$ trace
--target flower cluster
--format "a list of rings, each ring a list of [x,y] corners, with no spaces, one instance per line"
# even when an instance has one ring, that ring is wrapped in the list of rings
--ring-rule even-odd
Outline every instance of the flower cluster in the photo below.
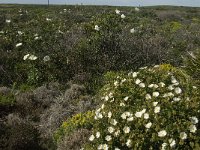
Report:
[[[156,149],[167,149],[175,148],[180,149],[187,145],[187,141],[199,141],[198,135],[199,131],[197,127],[199,116],[198,108],[199,104],[198,97],[195,97],[195,92],[197,89],[194,90],[192,83],[189,79],[185,77],[181,70],[172,67],[169,69],[165,69],[165,65],[149,68],[145,67],[140,69],[139,72],[131,72],[127,75],[116,76],[108,85],[106,85],[101,99],[103,102],[101,106],[96,110],[95,116],[96,122],[94,126],[94,132],[89,138],[91,147],[95,149],[132,149],[134,148],[139,149],[143,148],[148,149],[153,147]]]
[[[23,60],[28,60],[26,59],[32,60],[36,60],[37,58],[37,56],[30,54],[26,54],[23,58]]]

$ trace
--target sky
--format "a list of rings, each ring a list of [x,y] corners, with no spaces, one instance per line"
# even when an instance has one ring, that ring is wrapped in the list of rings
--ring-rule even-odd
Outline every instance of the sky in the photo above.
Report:
[[[161,5],[170,5],[183,6],[187,6],[200,7],[200,0],[49,0],[50,2],[50,4],[81,4],[81,3],[85,5],[106,5],[123,6],[144,6]],[[46,4],[48,0],[0,0],[0,3],[11,3],[28,4]]]

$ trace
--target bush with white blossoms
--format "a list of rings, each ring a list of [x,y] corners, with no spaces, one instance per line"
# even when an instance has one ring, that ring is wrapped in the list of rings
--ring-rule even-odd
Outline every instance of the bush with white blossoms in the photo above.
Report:
[[[199,127],[200,127],[199,121],[200,117],[199,107],[200,99],[198,89],[193,88],[193,82],[191,79],[183,70],[175,68],[169,65],[161,65],[150,68],[142,68],[137,72],[131,72],[127,75],[123,74],[119,75],[120,74],[113,75],[113,79],[108,75],[110,79],[101,91],[101,104],[95,113],[95,123],[93,129],[93,134],[87,139],[90,139],[89,144],[84,146],[86,149],[103,150],[107,149],[112,150],[116,149],[120,150],[137,149],[184,149],[199,149],[200,133]],[[141,84],[146,86],[140,86]]]

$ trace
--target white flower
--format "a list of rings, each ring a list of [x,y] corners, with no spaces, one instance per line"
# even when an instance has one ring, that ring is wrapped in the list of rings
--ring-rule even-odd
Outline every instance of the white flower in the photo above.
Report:
[[[145,126],[148,130],[152,125],[152,123],[150,122],[145,125]]]
[[[153,84],[155,85],[153,86],[155,89],[159,87],[157,84]]]
[[[96,112],[95,119],[96,120],[103,118],[103,115],[102,114],[98,112],[97,114]]]
[[[198,122],[198,118],[194,116],[192,117],[190,117],[190,122],[191,120],[192,124],[197,124]]]
[[[108,150],[109,148],[107,144],[104,144],[103,146],[103,150]]]
[[[152,84],[148,85],[149,88],[153,88],[154,86],[154,84]]]
[[[110,123],[115,126],[118,122],[114,119],[113,120],[112,118]]]
[[[116,86],[120,85],[119,84],[118,81],[115,81],[114,84]]]
[[[165,137],[167,134],[168,133],[164,130],[162,130],[158,132],[158,136],[161,137]]]
[[[114,150],[120,150],[120,149],[116,147]]]
[[[120,105],[121,106],[125,106],[125,104],[121,102]]]
[[[103,104],[102,103],[101,109],[104,109],[105,105]]]
[[[30,55],[28,59],[31,60],[36,60],[37,58],[38,57],[34,55]]]
[[[171,92],[167,93],[163,95],[164,99],[166,97],[173,97],[175,95]]]
[[[154,68],[157,68],[161,65],[155,65]]]
[[[135,116],[139,118],[143,117],[142,116],[146,111],[146,109],[141,110],[143,111],[137,112],[136,111]]]
[[[99,29],[100,29],[98,25],[97,26],[96,24],[94,29],[97,31],[99,31]]]
[[[10,19],[6,19],[6,23],[10,23],[12,21]]]
[[[16,47],[22,46],[22,43],[18,43],[17,45],[16,43]]]
[[[109,98],[113,98],[113,93],[111,91],[109,94]]]
[[[40,37],[35,37],[34,40],[38,40],[39,38]]]
[[[130,28],[130,33],[135,33],[135,29],[133,27],[131,30]]]
[[[120,130],[118,130],[114,133],[115,137],[118,137],[120,133]]]
[[[126,17],[123,13],[121,16],[122,20],[123,19]]]
[[[125,79],[126,78],[122,79],[121,84],[125,82],[127,80]]]
[[[109,97],[107,96],[105,96],[105,101],[108,101],[109,99]]]
[[[140,112],[145,113],[146,111],[146,109],[144,109]]]
[[[126,143],[126,145],[130,148],[132,144],[132,140],[130,139],[128,139]]]
[[[144,83],[140,83],[139,86],[139,87],[144,88],[145,86],[145,84]]]
[[[158,102],[153,102],[153,105],[154,107],[157,106]]]
[[[175,140],[171,139],[169,139],[170,147],[174,147],[176,144]]]
[[[160,106],[156,106],[154,109],[154,113],[159,113],[160,111]]]
[[[146,100],[147,100],[151,99],[151,95],[150,94],[146,94],[146,97],[145,95]]]
[[[160,87],[164,87],[165,85],[165,83],[161,82],[159,84]]]
[[[181,100],[179,97],[175,97],[174,96],[173,101],[177,102]]]
[[[130,112],[125,112],[126,116],[128,117],[132,115]]]
[[[24,60],[25,60],[31,55],[29,54],[28,54],[24,56],[23,59]]]
[[[171,78],[171,82],[174,84],[178,82],[173,75]]]
[[[100,136],[100,132],[96,132],[96,138],[99,138]]]
[[[106,141],[111,141],[112,139],[113,138],[109,135],[108,134],[105,138]]]
[[[48,55],[44,57],[43,60],[45,62],[50,61],[50,57]]]
[[[103,149],[103,145],[101,143],[97,148],[98,150],[102,150]]]
[[[46,17],[46,21],[51,21],[51,19],[47,18]]]
[[[135,115],[137,118],[141,118],[143,114],[142,112],[136,112]]]
[[[135,11],[137,12],[141,10],[137,7],[135,7]]]
[[[133,72],[132,76],[133,78],[137,77],[138,72]]]
[[[163,143],[162,146],[161,150],[165,150],[167,145],[167,143]]]
[[[169,85],[168,88],[169,90],[173,90],[174,89],[173,85]]]
[[[108,127],[108,131],[109,133],[113,133],[115,129],[112,127]]]
[[[116,14],[120,14],[120,10],[116,9],[115,12]]]
[[[21,35],[24,33],[22,31],[18,31],[18,34]]]
[[[122,119],[126,119],[126,117],[127,117],[125,113],[124,112],[121,116]]]
[[[138,68],[141,70],[147,69],[147,66],[143,67]]]
[[[128,119],[127,117],[127,121],[133,121],[134,118],[133,117],[129,117]]]
[[[144,114],[144,119],[149,119],[149,114],[147,113]]]
[[[130,128],[126,126],[123,128],[124,133],[129,133],[130,132]]]
[[[160,96],[159,95],[159,92],[153,92],[153,96],[156,97]]]
[[[94,134],[93,136],[92,134],[89,138],[90,141],[93,141],[95,138]]]
[[[182,92],[181,88],[177,87],[174,89],[174,91],[176,94],[180,94]]]
[[[136,79],[135,84],[139,85],[137,84],[141,83],[141,80],[140,79]]]
[[[181,132],[180,135],[180,137],[182,140],[187,139],[187,134],[185,132]]]
[[[127,101],[129,98],[127,95],[124,99],[124,101]]]
[[[197,89],[197,87],[195,86],[191,86],[194,88],[192,89]]]
[[[190,124],[189,129],[191,133],[195,133],[197,129],[195,125],[191,125]]]
[[[108,112],[108,118],[111,118],[112,114],[112,112]]]
[[[108,148],[109,148],[107,144],[100,144],[97,149],[100,150],[108,150]]]

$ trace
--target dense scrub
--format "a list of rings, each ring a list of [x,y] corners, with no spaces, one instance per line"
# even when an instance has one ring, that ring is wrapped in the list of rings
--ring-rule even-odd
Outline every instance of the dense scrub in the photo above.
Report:
[[[92,6],[50,6],[10,5],[0,5],[0,138],[0,149],[16,149],[61,150],[98,149],[127,149],[145,149],[150,148],[161,149],[190,149],[199,148],[199,103],[200,45],[200,8],[172,7],[146,7],[142,8],[124,7]],[[126,133],[113,137],[114,130]],[[165,63],[172,65],[158,65]],[[144,99],[149,97],[149,101]]]

